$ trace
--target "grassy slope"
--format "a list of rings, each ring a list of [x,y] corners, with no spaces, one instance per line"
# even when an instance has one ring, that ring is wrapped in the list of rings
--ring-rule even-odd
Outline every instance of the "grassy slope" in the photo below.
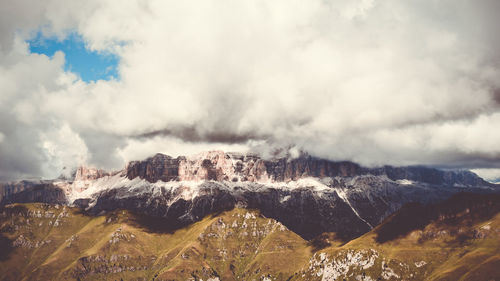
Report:
[[[422,206],[405,208],[392,216],[370,232],[344,245],[328,247],[320,250],[329,257],[344,257],[347,251],[375,250],[379,256],[373,266],[363,269],[351,265],[346,274],[341,276],[347,280],[353,280],[364,273],[374,279],[380,278],[385,280],[384,273],[393,272],[400,278],[390,277],[386,279],[395,280],[400,279],[417,280],[500,280],[500,201],[498,196],[480,196],[476,198],[472,195],[460,195],[445,202],[431,206]],[[388,269],[384,270],[383,262]]]
[[[38,204],[20,204],[0,211],[0,228],[2,253],[0,257],[0,280],[133,280],[206,280],[217,277],[221,280],[314,280],[335,276],[343,279],[386,280],[500,280],[500,214],[496,213],[490,216],[473,217],[466,211],[450,217],[431,220],[420,226],[380,242],[380,234],[389,226],[399,224],[395,215],[372,231],[344,245],[340,245],[334,241],[327,241],[322,245],[332,245],[319,250],[277,222],[263,217],[256,211],[236,209],[208,217],[187,227],[174,231],[164,228],[155,229],[148,226],[165,224],[161,219],[142,224],[142,219],[126,211],[117,211],[104,216],[92,217],[81,214],[75,209]],[[334,235],[325,235],[326,239],[333,239]],[[9,249],[13,241],[17,246]]]
[[[307,263],[310,255],[309,248],[304,240],[275,221],[262,217],[256,212],[239,209],[208,217],[198,222],[174,232],[169,230],[162,231],[152,230],[140,223],[138,218],[126,211],[118,211],[104,216],[92,217],[81,214],[75,209],[51,206],[43,204],[20,204],[6,208],[0,223],[3,235],[12,243],[22,235],[23,239],[28,242],[12,249],[5,261],[0,261],[1,280],[35,280],[66,279],[97,280],[144,279],[184,280],[195,277],[205,279],[218,276],[224,280],[258,277],[264,272],[285,278],[291,276],[297,267]],[[54,221],[63,212],[67,212],[68,217],[63,216],[54,227]],[[48,241],[45,245],[35,247],[36,242]],[[285,257],[293,256],[294,262],[289,262]],[[41,218],[37,217],[40,210]],[[159,219],[158,224],[164,223]]]

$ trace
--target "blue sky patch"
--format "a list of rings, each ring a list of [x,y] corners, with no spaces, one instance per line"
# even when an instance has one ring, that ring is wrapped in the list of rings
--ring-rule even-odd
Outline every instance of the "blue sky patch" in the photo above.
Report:
[[[65,55],[65,70],[73,72],[80,76],[83,81],[87,82],[101,80],[109,80],[113,78],[119,78],[117,70],[117,66],[119,62],[118,56],[114,54],[91,51],[85,47],[85,43],[81,36],[73,32],[62,41],[54,37],[45,37],[39,32],[36,37],[27,41],[30,52],[34,53],[43,54],[52,57],[56,51],[62,51]]]

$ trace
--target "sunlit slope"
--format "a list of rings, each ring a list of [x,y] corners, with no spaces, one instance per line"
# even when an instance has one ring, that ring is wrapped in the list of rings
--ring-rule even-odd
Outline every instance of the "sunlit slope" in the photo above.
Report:
[[[500,280],[500,198],[496,196],[489,196],[473,194],[460,194],[442,203],[425,206],[417,204],[407,205],[369,233],[340,247],[331,246],[318,251],[311,260],[309,268],[301,272],[301,277],[294,280],[317,280],[319,275],[324,280],[463,280]]]
[[[491,195],[461,194],[441,203],[430,205],[409,204],[391,216],[370,232],[345,244],[338,241],[334,233],[327,233],[311,241],[306,241],[275,220],[266,218],[256,211],[238,208],[209,216],[194,224],[181,226],[160,218],[139,216],[126,211],[114,211],[101,216],[89,216],[76,209],[57,205],[37,204],[24,204],[10,205],[0,211],[0,280],[225,280],[500,280],[500,197]]]
[[[243,280],[271,275],[285,280],[307,263],[311,253],[306,241],[276,221],[262,217],[258,212],[241,209],[237,209],[208,217],[197,223],[178,229],[171,229],[163,219],[136,216],[126,211],[118,211],[102,216],[93,217],[80,214],[77,209],[41,204],[10,205],[3,210],[1,222],[4,252],[0,266],[2,280],[48,280],[56,278],[62,280],[120,280],[141,279],[176,280],[220,278],[222,280]]]

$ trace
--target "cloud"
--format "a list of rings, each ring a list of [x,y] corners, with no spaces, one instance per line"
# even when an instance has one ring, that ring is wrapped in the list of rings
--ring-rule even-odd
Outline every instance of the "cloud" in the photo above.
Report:
[[[47,165],[44,166],[45,169],[44,174],[56,176],[54,173],[61,173],[60,167],[75,167],[87,163],[89,154],[87,146],[80,136],[74,132],[72,130],[66,123],[60,127],[41,133],[40,137],[42,145],[42,149],[46,152],[47,160]]]
[[[74,2],[54,0],[32,2],[11,0],[0,13],[0,113],[0,131],[5,136],[0,145],[0,177],[18,177],[24,175],[48,176],[47,170],[56,171],[62,166],[76,165],[69,155],[76,155],[90,164],[106,168],[119,168],[127,161],[160,151],[170,154],[220,147],[239,150],[262,150],[262,146],[275,147],[294,147],[318,156],[336,160],[354,160],[366,165],[393,164],[426,164],[446,167],[479,168],[500,166],[498,144],[500,140],[497,128],[499,123],[498,90],[500,86],[500,41],[496,35],[500,2],[492,0],[470,1],[427,1],[413,2],[364,0],[358,1],[213,1],[96,1]],[[86,83],[70,72],[63,71],[64,53],[59,53],[52,58],[28,53],[25,41],[40,31],[47,36],[63,37],[73,32],[80,34],[91,51],[115,53],[120,59],[118,69],[121,79]],[[63,129],[77,145],[70,145],[58,135]],[[52,142],[52,151],[43,145]]]
[[[496,183],[500,182],[500,169],[488,168],[490,169],[477,169],[471,170],[481,177],[491,182]]]
[[[143,140],[131,139],[127,142],[127,145],[119,149],[117,153],[124,160],[128,162],[129,161],[140,159],[144,159],[157,153],[162,153],[167,154],[173,157],[191,155],[204,151],[212,150],[235,151],[247,151],[247,145],[238,144],[216,143],[188,143],[180,139],[166,136],[158,137],[158,136]]]

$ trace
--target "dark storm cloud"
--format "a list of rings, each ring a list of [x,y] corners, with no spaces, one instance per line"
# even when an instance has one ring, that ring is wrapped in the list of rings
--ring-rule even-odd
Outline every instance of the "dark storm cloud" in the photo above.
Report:
[[[244,134],[236,134],[231,132],[219,131],[211,131],[204,133],[199,132],[196,126],[186,127],[171,129],[167,129],[159,130],[141,134],[136,136],[131,137],[138,138],[150,138],[166,136],[174,137],[179,138],[187,142],[202,142],[225,143],[238,143],[243,144],[251,140],[258,140],[265,139],[265,137],[250,133]]]
[[[500,104],[500,88],[498,89],[494,89],[493,92],[493,99],[499,106]]]

